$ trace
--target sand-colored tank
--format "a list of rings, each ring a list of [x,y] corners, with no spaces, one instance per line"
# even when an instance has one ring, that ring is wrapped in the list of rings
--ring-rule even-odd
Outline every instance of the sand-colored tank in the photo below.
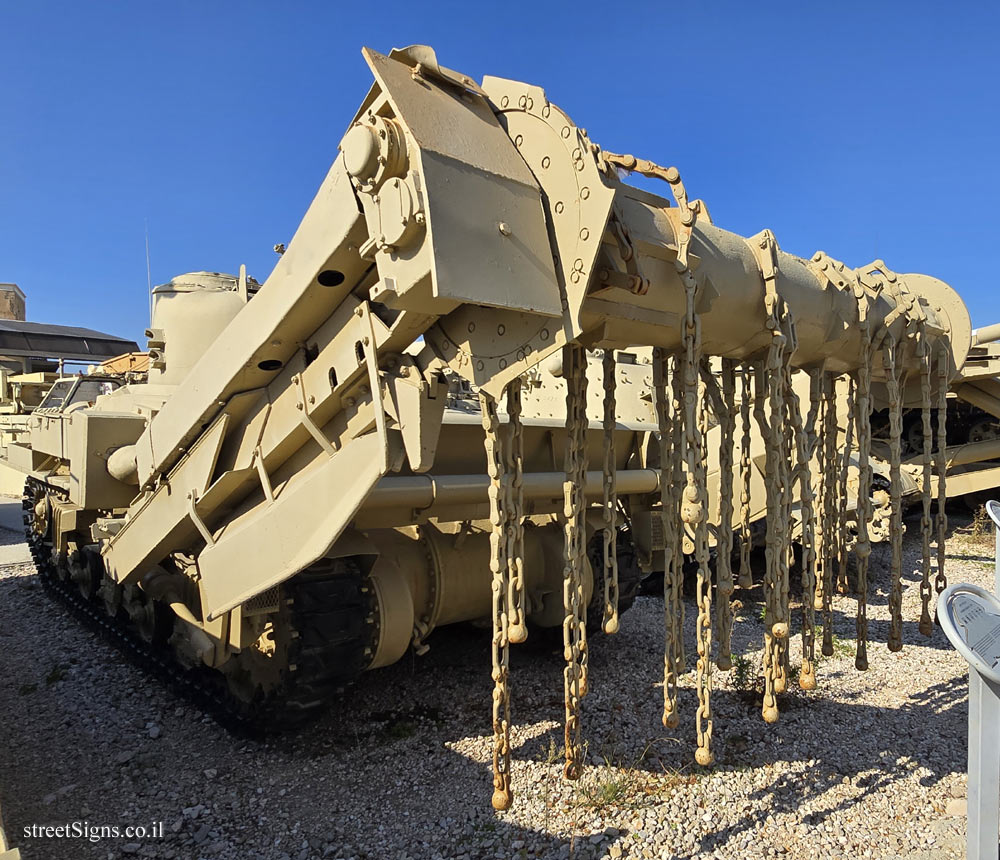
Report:
[[[826,614],[850,545],[858,556],[859,668],[866,668],[865,573],[879,503],[896,551],[902,495],[899,413],[905,405],[921,410],[923,435],[972,347],[968,312],[951,287],[927,275],[896,274],[882,260],[853,269],[820,251],[809,260],[785,253],[768,229],[746,238],[721,228],[687,191],[676,169],[604,151],[536,86],[490,77],[481,84],[440,65],[431,49],[418,46],[387,55],[363,51],[375,81],[341,140],[340,152],[287,249],[258,291],[245,276],[186,275],[154,290],[148,382],[118,385],[84,404],[42,411],[33,420],[26,508],[33,550],[51,590],[158,656],[169,652],[197,689],[210,668],[222,683],[228,717],[279,728],[315,713],[358,674],[427,648],[431,631],[444,624],[478,620],[491,627],[496,806],[509,805],[508,649],[541,628],[563,629],[568,777],[581,767],[579,703],[587,688],[587,627],[614,634],[645,570],[666,571],[664,723],[677,725],[677,677],[685,660],[677,631],[684,557],[698,568],[698,763],[711,763],[710,671],[729,666],[730,593],[752,582],[746,554],[755,539],[766,544],[767,650],[763,718],[774,722],[789,675],[788,579],[793,535],[801,541],[807,604]],[[887,467],[872,465],[870,414],[883,406],[890,414]],[[800,684],[815,685],[812,621],[805,619]],[[631,171],[663,180],[664,197],[627,184]]]

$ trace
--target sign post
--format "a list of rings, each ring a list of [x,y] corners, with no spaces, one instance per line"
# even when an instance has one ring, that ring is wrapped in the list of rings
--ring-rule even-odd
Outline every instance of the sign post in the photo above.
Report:
[[[1000,503],[992,501],[987,504],[987,511],[997,527],[995,582],[996,594],[974,585],[962,583],[951,586],[939,596],[938,617],[942,627],[952,644],[969,663],[968,783],[967,857],[971,860],[997,860],[1000,828],[1000,597],[1000,507]]]

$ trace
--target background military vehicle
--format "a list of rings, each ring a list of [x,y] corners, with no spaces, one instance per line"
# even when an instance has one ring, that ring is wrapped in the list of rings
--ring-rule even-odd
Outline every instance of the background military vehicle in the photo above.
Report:
[[[486,618],[493,630],[494,805],[510,804],[508,649],[534,625],[564,632],[567,776],[578,776],[582,762],[579,707],[587,688],[587,623],[614,634],[638,579],[631,556],[666,570],[664,724],[676,726],[681,564],[686,547],[697,566],[698,763],[711,764],[712,629],[718,629],[718,666],[728,667],[734,539],[749,547],[752,521],[764,514],[766,623],[764,719],[774,722],[789,675],[791,520],[801,534],[806,611],[829,614],[834,572],[845,556],[848,509],[857,506],[858,669],[867,668],[866,575],[873,523],[872,410],[889,408],[886,532],[893,545],[893,620],[898,629],[904,405],[921,411],[924,615],[930,601],[931,472],[944,493],[944,449],[931,456],[931,415],[943,432],[948,385],[965,364],[972,344],[968,312],[949,285],[926,275],[894,273],[881,260],[853,270],[820,251],[808,261],[783,252],[768,229],[747,239],[715,226],[703,201],[690,199],[676,169],[602,150],[535,86],[491,77],[480,84],[439,64],[431,48],[417,46],[386,55],[364,50],[375,81],[340,144],[340,153],[277,267],[260,287],[244,274],[189,273],[153,290],[147,380],[118,384],[87,378],[30,416],[30,443],[9,456],[31,467],[24,503],[32,547],[46,584],[79,611],[141,649],[150,662],[246,724],[283,725],[314,713],[359,672],[392,663],[443,624]],[[815,685],[813,622],[804,616],[801,686]],[[671,199],[626,184],[630,171],[663,180]],[[938,497],[936,582],[943,572],[943,496]],[[719,544],[714,623],[709,545]]]

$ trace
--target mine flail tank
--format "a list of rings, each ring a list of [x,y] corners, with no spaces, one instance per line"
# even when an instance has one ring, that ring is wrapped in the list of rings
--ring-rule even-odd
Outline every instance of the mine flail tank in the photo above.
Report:
[[[923,540],[921,629],[929,634],[931,593],[944,589],[944,448],[947,392],[973,344],[967,309],[951,287],[928,275],[895,273],[882,260],[853,269],[820,251],[808,260],[784,252],[769,229],[746,239],[715,225],[704,202],[691,198],[675,168],[603,150],[536,86],[488,76],[481,84],[440,65],[432,49],[418,46],[385,54],[363,51],[375,81],[339,144],[339,153],[293,238],[262,286],[241,275],[188,274],[154,290],[147,380],[33,412],[25,508],[31,545],[46,584],[83,616],[103,625],[234,720],[279,727],[312,715],[361,672],[393,663],[442,625],[485,619],[492,629],[494,806],[511,803],[508,647],[547,627],[563,631],[566,776],[577,777],[583,765],[581,702],[588,688],[588,634],[616,632],[644,571],[664,570],[665,630],[664,725],[678,726],[677,679],[686,662],[680,630],[682,567],[689,556],[697,570],[697,762],[712,763],[712,667],[729,668],[732,590],[752,585],[749,550],[757,532],[766,549],[763,719],[773,723],[791,674],[789,573],[793,534],[802,547],[803,614],[799,685],[816,686],[815,650],[831,653],[832,594],[845,587],[848,548],[856,555],[858,669],[867,669],[867,569],[879,505],[892,551],[890,650],[901,648],[903,410],[918,409]],[[873,463],[871,414],[887,409],[885,467]],[[633,172],[663,181],[664,197],[627,184]],[[814,641],[815,615],[823,617],[824,641]]]

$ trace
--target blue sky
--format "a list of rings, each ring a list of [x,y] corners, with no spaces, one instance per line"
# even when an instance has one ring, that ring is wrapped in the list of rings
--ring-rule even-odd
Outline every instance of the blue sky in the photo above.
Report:
[[[371,80],[359,49],[431,43],[443,64],[476,77],[491,74],[536,83],[604,147],[679,166],[691,196],[705,198],[716,224],[749,235],[769,226],[785,250],[805,256],[820,248],[856,267],[880,256],[896,271],[921,271],[946,279],[966,298],[976,325],[1000,321],[996,250],[1000,243],[998,137],[1000,130],[1000,3],[852,3],[469,3],[58,2],[2,0],[0,23],[0,281],[17,281],[28,294],[29,319],[94,327],[140,340],[148,316],[144,231],[148,221],[153,284],[192,269],[236,271],[241,261],[262,281],[275,263],[274,243],[290,240]]]

